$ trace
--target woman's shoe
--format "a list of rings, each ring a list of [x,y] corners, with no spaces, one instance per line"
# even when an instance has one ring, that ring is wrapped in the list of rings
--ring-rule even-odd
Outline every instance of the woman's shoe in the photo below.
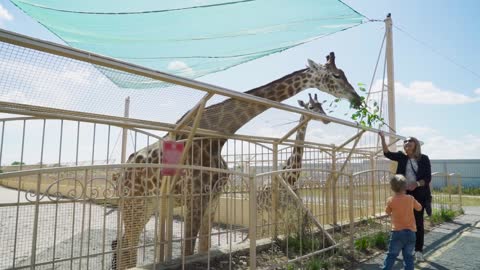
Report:
[[[423,256],[423,253],[419,251],[416,251],[414,255],[415,256],[415,260],[419,262],[423,261],[425,260]]]

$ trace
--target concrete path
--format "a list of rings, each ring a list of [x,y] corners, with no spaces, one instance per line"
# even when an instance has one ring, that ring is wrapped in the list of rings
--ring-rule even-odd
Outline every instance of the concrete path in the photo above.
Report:
[[[425,261],[416,264],[415,269],[440,270],[460,269],[465,270],[475,270],[480,269],[480,207],[464,207],[465,215],[459,216],[452,222],[445,223],[435,228],[425,235],[425,242],[424,253]],[[381,269],[385,255],[384,253],[363,263],[358,265],[353,269]],[[400,255],[392,269],[403,269],[403,263]]]

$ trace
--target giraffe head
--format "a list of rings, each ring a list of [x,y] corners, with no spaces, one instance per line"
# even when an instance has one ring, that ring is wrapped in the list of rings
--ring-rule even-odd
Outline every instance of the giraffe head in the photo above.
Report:
[[[322,103],[319,102],[317,96],[317,94],[314,95],[314,98],[312,98],[312,96],[309,92],[309,100],[306,104],[303,100],[298,100],[299,105],[306,109],[306,110],[318,113],[324,115],[326,115],[325,111],[323,110]],[[331,122],[327,120],[322,120],[323,124],[327,124]]]
[[[326,56],[327,61],[325,65],[318,64],[313,61],[309,59],[307,72],[312,76],[310,82],[314,84],[310,87],[316,88],[323,92],[330,94],[338,98],[343,98],[349,100],[353,107],[358,108],[361,104],[361,99],[352,86],[348,81],[343,71],[337,68],[335,62],[335,56],[332,51],[330,54]]]

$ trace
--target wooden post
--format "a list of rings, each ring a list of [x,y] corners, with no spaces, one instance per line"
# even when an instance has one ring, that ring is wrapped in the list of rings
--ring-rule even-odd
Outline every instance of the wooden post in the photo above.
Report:
[[[180,160],[179,164],[184,164],[188,156],[187,152],[190,152],[190,147],[192,147],[194,137],[199,126],[202,115],[205,108],[205,104],[212,95],[207,94],[202,99],[197,107],[197,113],[194,119],[191,130],[188,136],[186,144]],[[203,238],[200,232],[199,243],[199,253],[202,253],[208,251],[210,244],[210,239],[209,235],[207,240],[204,236]],[[167,193],[170,194],[173,187],[180,176],[177,172],[172,178],[168,185],[167,189]],[[171,195],[169,201],[172,207],[169,206],[169,214],[168,221],[173,220],[173,201]],[[173,229],[172,225],[174,224],[170,223],[168,228],[170,235],[172,235]],[[171,253],[172,250],[171,240],[168,248]],[[209,227],[212,224],[207,223]],[[194,194],[188,194],[192,196]],[[188,241],[185,238],[184,241]],[[185,247],[185,242],[183,246]]]

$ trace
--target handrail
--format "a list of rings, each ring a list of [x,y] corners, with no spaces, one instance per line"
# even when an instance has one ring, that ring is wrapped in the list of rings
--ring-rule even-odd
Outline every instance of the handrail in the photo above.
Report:
[[[382,169],[368,169],[370,170],[366,170],[353,173],[352,176],[354,177],[360,174],[371,172],[387,172],[393,174],[391,171]]]
[[[257,177],[261,177],[274,174],[279,174],[287,172],[299,172],[306,171],[325,172],[336,172],[338,176],[339,175],[346,176],[351,176],[353,175],[349,173],[339,172],[341,171],[323,169],[317,168],[300,168],[298,169],[287,169],[271,171],[263,173],[258,174],[254,175]]]
[[[160,168],[183,169],[189,169],[207,171],[223,173],[229,174],[233,174],[245,177],[249,177],[250,175],[245,173],[229,170],[207,167],[188,165],[159,164],[135,163],[126,163],[122,164],[116,164],[94,165],[79,166],[57,167],[42,168],[36,169],[19,171],[9,172],[0,173],[0,179],[38,174],[55,173],[67,171],[93,170],[108,169],[116,169],[121,168],[125,169],[130,168]]]

